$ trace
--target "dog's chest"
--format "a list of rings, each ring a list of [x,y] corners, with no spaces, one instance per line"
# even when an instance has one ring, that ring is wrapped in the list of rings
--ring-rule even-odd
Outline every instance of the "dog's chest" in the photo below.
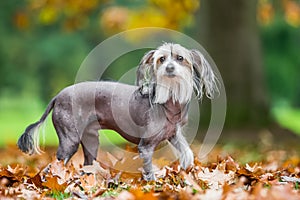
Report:
[[[163,105],[164,112],[168,121],[170,124],[171,125],[175,125],[181,122],[184,116],[185,110],[185,106],[180,105],[178,102],[173,103],[173,101],[169,100]]]

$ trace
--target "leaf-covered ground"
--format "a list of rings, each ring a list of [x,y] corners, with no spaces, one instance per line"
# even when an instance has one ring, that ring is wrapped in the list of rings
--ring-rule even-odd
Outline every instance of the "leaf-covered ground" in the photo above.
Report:
[[[278,150],[259,152],[257,154],[262,153],[257,162],[252,162],[242,163],[239,158],[244,156],[252,152],[236,150],[237,153],[232,156],[221,147],[216,147],[209,157],[207,161],[202,163],[196,159],[194,166],[187,170],[182,170],[176,161],[164,166],[164,159],[154,160],[154,163],[162,163],[162,165],[156,173],[157,181],[146,182],[141,179],[140,173],[127,173],[108,168],[101,163],[95,161],[93,166],[81,166],[82,160],[82,153],[77,153],[70,163],[66,166],[56,160],[54,156],[56,148],[48,148],[44,154],[30,157],[22,153],[13,146],[0,150],[0,199],[77,199],[141,199],[145,200],[164,199],[192,200],[195,199],[231,199],[300,199],[300,159],[296,152]],[[131,163],[130,159],[124,161]]]

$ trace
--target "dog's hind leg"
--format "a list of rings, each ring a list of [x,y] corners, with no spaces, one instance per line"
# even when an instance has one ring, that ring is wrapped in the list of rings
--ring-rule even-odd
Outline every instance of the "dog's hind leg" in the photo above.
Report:
[[[143,174],[143,179],[147,181],[154,180],[155,180],[155,178],[152,166],[152,157],[154,152],[155,146],[146,140],[148,139],[142,138],[138,146],[138,149],[140,154],[140,158],[144,159],[143,160],[143,169],[142,176]]]
[[[55,109],[54,110],[52,117],[53,124],[56,130],[59,140],[59,146],[57,151],[56,156],[58,160],[63,160],[65,165],[77,151],[80,143],[80,134],[81,134],[75,124],[75,122],[70,111],[62,110],[57,109],[57,113]]]
[[[100,128],[100,126],[98,122],[95,122],[87,126],[82,136],[81,140],[81,144],[83,149],[84,155],[84,165],[92,165],[94,160],[96,160],[98,151],[99,143],[99,135],[98,131]]]

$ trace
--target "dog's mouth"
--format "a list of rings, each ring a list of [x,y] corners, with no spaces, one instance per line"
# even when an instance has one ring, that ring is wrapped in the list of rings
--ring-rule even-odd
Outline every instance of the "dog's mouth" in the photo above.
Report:
[[[173,73],[167,73],[163,76],[165,76],[169,78],[173,78],[177,76]]]

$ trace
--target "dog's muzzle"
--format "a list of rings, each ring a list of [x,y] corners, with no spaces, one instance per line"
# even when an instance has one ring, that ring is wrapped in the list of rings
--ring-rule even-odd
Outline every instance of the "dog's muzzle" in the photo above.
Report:
[[[169,78],[175,77],[175,72],[174,74],[175,68],[176,67],[172,64],[168,64],[165,69],[166,71],[166,76],[171,77]]]

